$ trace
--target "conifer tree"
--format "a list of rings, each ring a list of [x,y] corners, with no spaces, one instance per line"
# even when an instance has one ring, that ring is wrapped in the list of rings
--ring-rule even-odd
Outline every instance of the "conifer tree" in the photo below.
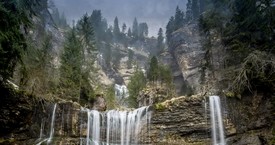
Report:
[[[0,79],[5,81],[13,76],[13,72],[17,63],[21,60],[23,51],[26,51],[27,45],[24,32],[27,32],[27,30],[31,25],[31,18],[34,14],[38,14],[37,9],[38,2],[35,0],[16,1],[12,0],[0,0],[0,12],[1,16],[0,23]]]
[[[80,20],[77,25],[78,27],[79,37],[82,44],[81,51],[82,52],[81,57],[81,72],[80,87],[80,103],[87,101],[91,98],[93,97],[93,89],[91,85],[91,81],[95,81],[97,73],[97,69],[95,68],[94,63],[96,59],[97,54],[97,50],[95,44],[95,40],[93,28],[92,24],[89,20],[88,14],[85,14]]]
[[[113,30],[114,36],[116,40],[120,40],[120,31],[118,19],[119,18],[115,17],[114,22],[114,26]]]
[[[138,27],[138,22],[136,18],[135,18],[133,23],[132,34],[135,40],[136,39],[137,41],[138,37],[138,33],[139,35],[138,30],[139,32]]]
[[[128,28],[127,36],[129,37],[133,37],[132,36],[131,28]]]
[[[169,21],[166,27],[166,33],[167,43],[169,47],[170,45],[170,41],[172,32],[175,30],[175,21],[173,16],[172,16]]]
[[[138,107],[137,100],[137,96],[138,96],[140,91],[146,86],[146,79],[143,72],[138,68],[136,68],[134,75],[133,74],[130,78],[130,81],[128,85],[127,86],[128,90],[129,88],[129,93],[128,102],[129,106],[134,107]]]
[[[182,27],[184,23],[184,13],[180,10],[178,6],[177,5],[175,16],[174,29],[176,30]]]
[[[147,75],[148,80],[153,82],[154,84],[158,79],[159,75],[158,66],[159,68],[158,63],[158,61],[156,57],[157,56],[153,56],[150,61],[149,65],[149,69]]]
[[[82,47],[81,42],[77,37],[75,28],[73,28],[69,33],[65,41],[64,50],[61,57],[60,76],[60,88],[61,93],[65,96],[62,97],[69,97],[74,100],[76,101],[79,99],[80,95],[80,83],[81,77],[82,61],[83,57],[82,52]]]
[[[188,0],[187,4],[186,5],[186,18],[185,18],[187,22],[191,21],[193,16],[192,11],[192,4],[191,0]]]
[[[160,53],[164,51],[164,46],[165,48],[163,41],[164,41],[163,32],[162,28],[159,28],[157,42],[157,49],[158,49]]]
[[[198,0],[192,0],[192,6],[191,7],[192,11],[193,19],[198,19],[199,17],[199,9]]]
[[[160,72],[159,77],[161,78],[159,78],[161,82],[161,84],[166,84],[168,88],[172,87],[173,79],[172,73],[170,69],[169,68],[169,67],[163,65],[159,65],[159,74]]]

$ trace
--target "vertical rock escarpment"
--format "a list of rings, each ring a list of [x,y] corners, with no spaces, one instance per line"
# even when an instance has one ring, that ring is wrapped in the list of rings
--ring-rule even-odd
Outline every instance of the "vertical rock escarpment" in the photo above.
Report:
[[[186,94],[198,93],[200,91],[200,87],[201,81],[200,83],[201,74],[200,70],[201,68],[201,64],[204,58],[204,53],[205,53],[202,49],[202,47],[200,41],[199,29],[197,25],[198,24],[190,24],[183,27],[172,33],[171,41],[170,44],[169,51],[172,56],[172,61],[174,62],[170,64],[173,70],[173,73],[176,86],[180,86],[180,87],[176,89],[181,89],[181,93]],[[183,80],[179,81],[179,78],[183,78]]]

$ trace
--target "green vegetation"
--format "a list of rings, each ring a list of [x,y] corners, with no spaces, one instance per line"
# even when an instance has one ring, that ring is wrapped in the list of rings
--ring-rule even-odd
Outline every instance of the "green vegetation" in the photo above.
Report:
[[[146,36],[147,38],[148,36],[148,27],[147,23],[140,23],[138,29],[138,37],[140,40],[144,40]]]
[[[146,79],[142,71],[137,68],[134,74],[130,77],[130,81],[127,87],[129,91],[129,96],[127,101],[129,105],[129,107],[138,107],[137,100],[137,96],[138,96],[140,91],[146,86]]]
[[[202,13],[205,12],[205,8],[209,6],[206,6],[206,2],[208,5],[212,5],[212,1],[217,1],[215,0],[188,0],[186,6],[186,12],[183,11],[177,6],[175,13],[175,15],[170,18],[168,23],[166,26],[166,33],[167,43],[170,48],[171,49],[172,49],[171,40],[172,33],[177,30],[181,28],[185,25],[187,25],[191,23],[196,23]],[[224,11],[220,11],[221,14]],[[219,19],[215,19],[218,21],[219,21]]]
[[[61,56],[60,77],[60,86],[61,93],[64,98],[68,97],[73,100],[79,102],[83,105],[94,99],[94,92],[90,82],[94,79],[90,73],[96,74],[96,69],[94,68],[94,64],[96,57],[97,51],[95,47],[95,41],[92,23],[90,23],[89,18],[86,13],[79,21],[77,24],[77,31],[75,27],[70,31],[65,42],[64,51]]]
[[[173,80],[172,73],[169,67],[158,63],[157,57],[153,56],[151,59],[151,61],[149,63],[149,68],[147,74],[147,79],[152,82],[155,83],[158,81],[160,81],[161,84],[166,84],[168,86],[172,87]]]
[[[163,31],[161,27],[158,32],[157,43],[157,49],[158,49],[160,53],[164,52],[165,47],[164,42]]]
[[[17,71],[13,74],[15,74],[15,79],[17,79],[20,89],[39,96],[42,95],[49,95],[56,91],[57,81],[56,83],[56,78],[52,76],[56,76],[56,69],[54,68],[52,52],[53,52],[52,47],[52,36],[50,33],[46,33],[42,38],[42,42],[39,46],[42,48],[36,48],[37,42],[35,42],[29,38],[28,38],[27,42],[28,44],[27,50],[22,55],[22,64],[17,67]]]
[[[135,40],[139,39],[138,38],[138,22],[136,17],[133,22],[132,31],[132,35]]]
[[[31,18],[34,14],[38,13],[34,6],[38,3],[34,0],[18,1],[11,1],[1,0],[0,3],[0,18],[1,16],[0,25],[0,77],[5,80],[9,79],[13,76],[13,72],[17,63],[22,59],[22,54],[26,51],[27,45],[26,40],[24,35],[27,32],[31,25]],[[26,30],[22,32],[22,28]]]
[[[82,67],[81,66],[83,57],[81,48],[82,48],[81,42],[80,41],[77,37],[75,28],[73,28],[69,33],[65,42],[64,51],[62,54],[61,58],[60,75],[60,90],[64,96],[62,97],[69,97],[69,98],[74,100],[75,101],[79,100],[80,96],[79,91],[80,93],[80,89],[81,71]]]
[[[114,85],[111,85],[111,86],[107,88],[105,94],[105,98],[107,105],[107,110],[115,109],[117,107],[117,103],[115,99],[115,92]]]
[[[121,36],[120,33],[121,35],[120,31],[118,19],[119,18],[115,17],[114,23],[113,34],[114,32],[114,37],[118,40],[119,40]]]
[[[158,103],[154,105],[154,108],[159,111],[161,111],[167,108],[166,107],[163,103]]]
[[[206,61],[204,65],[207,69],[212,70],[213,68],[212,56],[210,54],[214,51],[213,44],[217,41],[217,37],[221,38],[221,43],[226,47],[224,61],[224,67],[221,71],[225,72],[225,75],[228,80],[230,90],[236,94],[241,94],[246,92],[263,91],[274,91],[274,66],[274,34],[275,22],[273,16],[275,14],[275,10],[271,0],[265,1],[256,1],[236,0],[231,2],[225,1],[212,1],[211,5],[205,5],[210,8],[200,17],[200,26],[203,38],[204,46],[206,53],[205,57]]]
[[[159,76],[159,70],[158,61],[156,57],[154,56],[153,56],[150,61],[149,64],[149,68],[147,74],[147,76],[148,80],[153,82],[154,83],[158,80]]]

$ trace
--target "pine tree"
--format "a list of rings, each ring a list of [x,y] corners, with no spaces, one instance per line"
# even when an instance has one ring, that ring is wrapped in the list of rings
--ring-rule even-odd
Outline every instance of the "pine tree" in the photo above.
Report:
[[[161,83],[161,84],[165,84],[168,86],[166,87],[172,88],[173,82],[173,78],[171,70],[170,71],[169,67],[163,65],[159,65],[159,73],[160,73],[159,75]],[[169,90],[171,90],[170,88]]]
[[[128,28],[127,36],[129,37],[133,37],[132,36],[131,28]]]
[[[176,30],[182,27],[184,23],[184,13],[180,10],[178,6],[177,5],[175,16],[174,29]]]
[[[129,106],[134,107],[134,108],[138,107],[137,99],[137,95],[138,96],[140,91],[146,86],[146,79],[143,72],[138,68],[135,71],[134,76],[133,74],[130,78],[130,81],[128,85],[127,86],[128,90],[129,88],[129,97],[127,98]]]
[[[22,57],[22,61],[23,65],[18,66],[19,71],[14,73],[19,77],[15,77],[15,79],[18,79],[18,83],[21,90],[27,91],[29,93],[37,95],[45,95],[50,93],[54,93],[54,92],[56,85],[55,78],[58,77],[54,74],[55,70],[53,63],[52,51],[52,34],[48,33],[45,32],[42,39],[41,38],[42,44],[41,42],[33,41],[31,37],[27,39],[28,46],[26,51],[23,55]]]
[[[94,33],[92,24],[89,20],[89,17],[87,13],[80,19],[80,20],[77,25],[77,29],[81,38],[80,38],[85,48],[82,51],[84,57],[85,49],[90,52],[94,50],[92,49],[95,49],[93,45],[94,45],[94,40],[93,42],[94,37]]]
[[[166,27],[166,33],[167,43],[169,47],[171,45],[170,41],[171,43],[171,35],[173,31],[174,33],[175,27],[175,21],[173,16],[172,16],[169,21]]]
[[[159,28],[157,42],[157,49],[158,49],[160,53],[164,51],[164,46],[165,48],[163,41],[164,41],[163,32],[162,28]]]
[[[136,18],[135,18],[133,23],[132,34],[135,40],[136,39],[137,41],[138,37],[138,33],[139,35],[138,30],[139,32],[138,27],[138,22]]]
[[[7,80],[13,76],[13,72],[17,63],[21,60],[23,51],[26,51],[27,46],[25,37],[24,36],[28,29],[31,25],[31,17],[37,13],[36,9],[37,5],[37,1],[33,0],[18,1],[4,0],[0,0],[0,12],[1,16],[0,23],[0,73],[0,79]],[[25,30],[26,31],[22,31],[22,29]]]
[[[69,97],[75,101],[79,100],[80,94],[80,83],[81,77],[82,61],[83,57],[82,52],[82,47],[81,42],[77,37],[75,28],[73,28],[69,33],[65,41],[64,50],[61,56],[60,77],[60,84],[61,92],[64,96],[62,97]]]
[[[154,56],[153,56],[150,61],[149,69],[147,75],[148,80],[153,82],[154,83],[158,80],[159,74],[159,70],[158,61],[156,57]]]
[[[120,40],[120,31],[118,19],[119,18],[115,17],[114,24],[113,33],[116,40]]]
[[[89,19],[91,24],[92,24],[93,29],[94,27],[94,32],[96,40],[96,45],[99,46],[101,41],[105,39],[103,38],[106,38],[106,33],[104,32],[106,32],[108,27],[106,19],[103,19],[102,17],[101,10],[93,10],[93,11]]]
[[[199,18],[199,9],[198,0],[192,0],[192,6],[191,6],[193,17],[194,20]]]
[[[105,48],[103,51],[103,58],[105,61],[106,67],[110,68],[111,66],[112,55],[112,51],[110,43],[107,43],[104,48]]]
[[[187,4],[186,5],[186,20],[187,22],[191,21],[193,17],[192,10],[192,4],[191,0],[188,0]]]
[[[97,74],[97,70],[94,66],[94,63],[96,59],[97,54],[97,50],[95,46],[95,40],[93,28],[92,24],[89,20],[88,14],[85,14],[80,20],[77,25],[80,38],[82,44],[81,51],[82,52],[81,57],[81,72],[80,87],[80,97],[79,99],[80,103],[87,103],[89,99],[93,99],[93,89],[90,82],[93,81],[95,82],[95,78]],[[90,76],[93,74],[95,76]]]

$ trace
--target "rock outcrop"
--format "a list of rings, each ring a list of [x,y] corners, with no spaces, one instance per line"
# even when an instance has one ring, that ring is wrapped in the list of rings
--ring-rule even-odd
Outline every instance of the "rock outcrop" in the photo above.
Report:
[[[200,84],[201,72],[200,72],[202,61],[203,61],[205,52],[202,49],[202,47],[200,41],[199,30],[197,24],[189,24],[174,32],[172,34],[169,51],[173,58],[174,63],[170,63],[170,65],[173,71],[174,76],[174,80],[179,80],[177,79],[183,77],[183,80],[179,86],[183,86],[180,88],[183,94],[187,94],[198,93],[200,90]]]
[[[160,103],[156,103],[154,106],[155,110],[152,118],[151,135],[151,141],[156,144],[170,144],[179,145],[183,144],[202,145],[211,145],[211,128],[208,97],[195,96],[187,97],[184,96],[170,99]],[[256,145],[271,144],[272,136],[272,126],[274,118],[272,114],[272,109],[271,98],[273,97],[268,98],[259,94],[251,98],[251,96],[247,96],[241,99],[235,98],[229,98],[221,97],[223,121],[227,143],[231,145]]]
[[[1,96],[0,101],[0,111],[1,109],[0,118],[0,144],[19,144],[26,145],[38,143],[39,140],[44,139],[49,137],[50,133],[51,124],[53,108],[54,104],[49,101],[38,99],[34,96],[15,90],[7,84],[1,82],[0,87]],[[81,121],[88,122],[84,120],[79,119],[82,118],[87,118],[87,113],[81,113],[81,106],[78,104],[73,102],[60,100],[55,100],[59,103],[56,108],[56,120],[54,126],[54,135],[61,136],[59,137],[66,136],[72,138],[72,139],[77,137],[77,141],[79,142],[80,130],[80,125]]]
[[[168,143],[168,144],[172,143],[176,145],[192,143],[200,144],[204,143],[209,144],[210,136],[210,129],[209,116],[207,115],[207,111],[205,107],[204,99],[202,97],[194,96],[189,97],[181,96],[183,97],[173,98],[171,100],[167,100],[161,103],[155,104],[155,111],[152,118],[151,137],[153,143]]]

